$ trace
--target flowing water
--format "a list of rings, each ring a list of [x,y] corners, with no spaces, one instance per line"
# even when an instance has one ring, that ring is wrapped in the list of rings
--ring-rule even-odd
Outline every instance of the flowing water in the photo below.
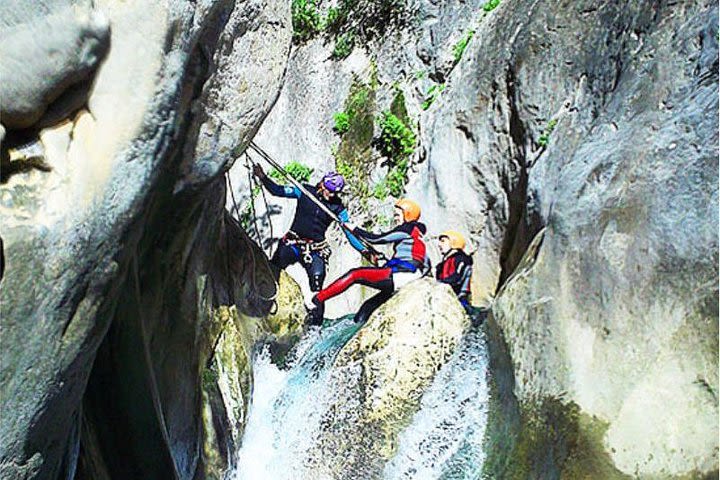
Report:
[[[238,468],[230,477],[234,480],[312,480],[331,479],[333,475],[319,474],[316,467],[322,460],[314,447],[323,434],[323,417],[336,395],[337,389],[344,388],[331,373],[339,367],[331,367],[339,351],[359,328],[347,318],[321,331],[310,330],[296,347],[294,358],[284,370],[273,364],[267,348],[260,350],[254,361],[254,390],[249,416],[237,461]],[[488,401],[486,348],[483,334],[473,330],[463,340],[452,357],[437,374],[431,386],[425,391],[419,409],[399,436],[395,455],[385,464],[382,479],[479,479],[483,460],[482,445],[485,429]],[[367,478],[361,474],[345,473],[344,478]]]

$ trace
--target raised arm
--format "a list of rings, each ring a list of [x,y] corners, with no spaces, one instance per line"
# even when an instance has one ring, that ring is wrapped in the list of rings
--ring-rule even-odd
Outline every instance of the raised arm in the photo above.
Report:
[[[263,185],[272,195],[280,197],[291,198],[300,198],[301,192],[296,186],[281,186],[272,181],[265,173],[259,165],[255,165],[253,169],[255,176],[259,178]]]

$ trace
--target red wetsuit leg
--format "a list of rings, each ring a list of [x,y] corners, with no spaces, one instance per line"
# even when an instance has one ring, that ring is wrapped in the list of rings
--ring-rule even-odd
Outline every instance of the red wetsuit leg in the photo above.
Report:
[[[366,268],[357,268],[351,270],[341,277],[336,280],[327,287],[316,294],[317,301],[323,302],[342,293],[355,283],[360,283],[371,287],[375,284],[388,280],[392,274],[392,268],[377,268],[370,267]]]

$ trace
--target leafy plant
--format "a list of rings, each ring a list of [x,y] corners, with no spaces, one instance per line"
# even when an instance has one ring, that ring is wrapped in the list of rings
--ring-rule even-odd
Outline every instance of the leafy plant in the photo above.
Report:
[[[307,182],[310,178],[313,172],[313,169],[297,161],[290,161],[284,168],[287,173],[298,182]],[[285,176],[277,170],[273,168],[268,175],[272,178],[281,182],[285,182],[286,180]]]
[[[373,189],[373,197],[383,202],[389,195],[389,190],[385,179],[375,185]]]
[[[341,135],[347,132],[350,127],[350,117],[349,113],[345,112],[337,112],[333,114],[334,122],[335,122],[334,129],[337,133]]]
[[[475,33],[475,30],[469,30],[453,47],[454,58],[454,62],[458,63],[462,57],[466,48],[470,41],[473,37]]]
[[[297,43],[301,43],[311,39],[322,30],[323,23],[316,0],[292,0],[291,11],[293,30],[293,40]]]
[[[538,140],[538,144],[542,147],[546,147],[549,142],[550,136],[554,130],[557,124],[557,120],[552,118],[548,123],[542,134],[540,136]]]
[[[500,0],[489,0],[484,4],[483,8],[485,12],[489,12],[493,10],[500,4]]]
[[[444,90],[446,88],[445,84],[434,84],[426,91],[425,98],[421,106],[422,110],[427,110],[431,106]]]
[[[409,163],[407,159],[401,160],[391,169],[386,178],[386,182],[389,193],[395,197],[400,197],[403,193],[408,180],[408,175]]]
[[[342,34],[336,39],[334,48],[332,54],[332,58],[339,59],[343,59],[350,55],[354,47],[355,37],[353,32],[347,32],[349,33]]]
[[[415,133],[402,121],[395,115],[388,111],[384,111],[380,119],[381,136],[380,139],[380,149],[383,154],[394,161],[398,161],[407,157],[413,153],[416,141]]]

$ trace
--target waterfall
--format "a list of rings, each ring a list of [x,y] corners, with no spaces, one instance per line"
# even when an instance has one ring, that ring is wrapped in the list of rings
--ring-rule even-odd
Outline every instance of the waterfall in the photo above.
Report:
[[[267,347],[260,349],[254,360],[254,387],[249,415],[237,461],[238,469],[229,476],[233,480],[269,480],[298,479],[319,480],[323,478],[313,467],[319,460],[308,458],[316,439],[323,435],[322,415],[340,385],[333,382],[331,372],[334,359],[339,351],[360,327],[346,317],[335,324],[320,331],[312,327],[295,348],[293,357],[283,369],[273,364]],[[485,429],[488,401],[486,348],[483,333],[474,330],[467,334],[450,359],[440,370],[423,396],[420,407],[409,424],[399,435],[396,453],[385,465],[383,477],[387,479],[479,479],[483,458],[482,445]]]

